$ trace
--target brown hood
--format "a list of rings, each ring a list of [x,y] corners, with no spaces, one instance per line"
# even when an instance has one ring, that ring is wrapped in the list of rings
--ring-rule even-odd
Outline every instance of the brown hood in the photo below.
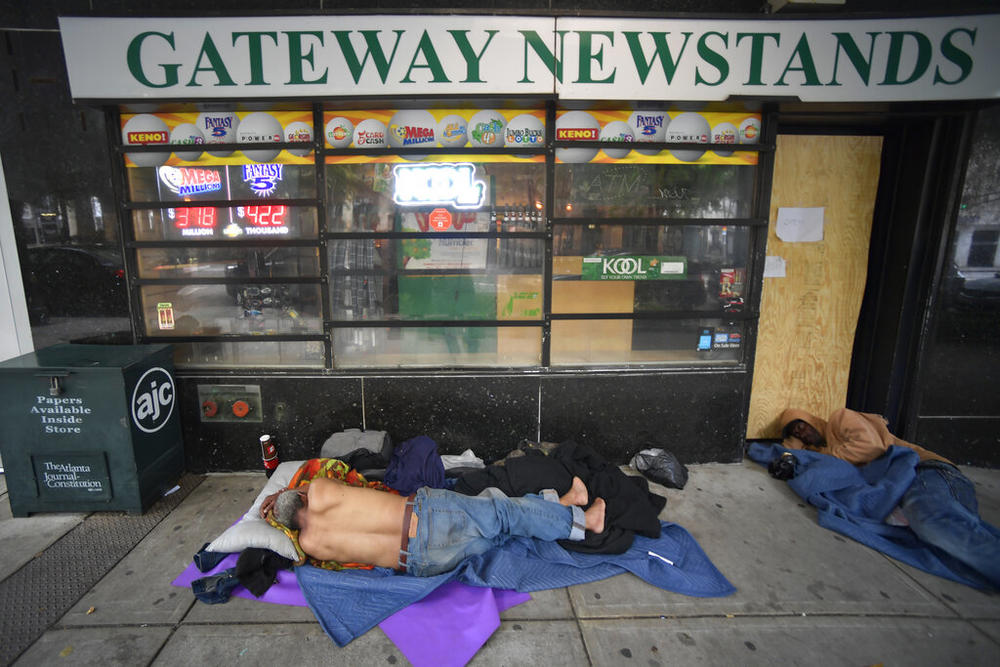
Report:
[[[789,423],[796,420],[802,420],[814,428],[826,438],[827,426],[827,422],[821,418],[808,412],[798,409],[790,408],[783,411],[779,419],[779,426],[782,432]],[[787,448],[792,449],[802,449],[806,448],[802,441],[792,436],[783,439],[782,445]]]
[[[891,444],[911,448],[917,452],[920,461],[935,460],[952,463],[947,459],[930,451],[901,439],[889,432],[885,418],[879,415],[854,411],[846,409],[840,409],[831,414],[827,436],[831,454],[855,464],[866,463],[882,455]]]

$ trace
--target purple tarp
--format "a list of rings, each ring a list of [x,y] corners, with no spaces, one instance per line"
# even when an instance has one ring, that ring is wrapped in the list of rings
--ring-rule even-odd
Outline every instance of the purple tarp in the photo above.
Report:
[[[423,599],[384,619],[379,626],[413,665],[419,667],[423,665],[447,667],[466,664],[500,625],[499,613],[532,598],[529,594],[497,589],[470,586],[457,581],[452,581],[439,587]],[[299,606],[307,606],[294,572],[290,570],[278,571],[277,580],[259,599],[242,586],[237,586],[231,595],[262,602]],[[211,570],[203,573],[192,563],[171,583],[176,586],[190,588],[192,581],[235,566],[239,554],[230,554]]]

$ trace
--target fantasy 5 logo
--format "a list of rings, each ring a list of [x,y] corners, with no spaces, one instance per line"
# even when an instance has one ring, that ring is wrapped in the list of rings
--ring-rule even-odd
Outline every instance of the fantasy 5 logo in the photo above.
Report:
[[[202,130],[209,132],[212,137],[221,138],[226,137],[233,126],[233,117],[206,117],[203,119],[205,127]]]
[[[274,193],[277,186],[278,181],[283,180],[283,165],[279,164],[248,164],[243,166],[243,180],[255,194],[262,197],[266,197]]]

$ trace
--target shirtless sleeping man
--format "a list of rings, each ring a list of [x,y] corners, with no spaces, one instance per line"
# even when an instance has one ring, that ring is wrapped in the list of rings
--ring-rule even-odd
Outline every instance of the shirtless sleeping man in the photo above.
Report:
[[[318,478],[303,487],[283,490],[268,497],[261,506],[261,515],[283,526],[305,554],[320,561],[331,561],[339,564],[360,563],[396,569],[417,576],[430,576],[451,570],[466,557],[483,553],[517,536],[553,541],[562,539],[583,540],[586,530],[603,533],[606,507],[603,499],[597,497],[586,511],[582,509],[589,501],[587,488],[579,478],[574,478],[571,489],[560,498],[552,490],[517,498],[491,495],[467,496],[443,489],[422,488],[410,496],[405,497],[362,486],[351,486],[332,479]]]

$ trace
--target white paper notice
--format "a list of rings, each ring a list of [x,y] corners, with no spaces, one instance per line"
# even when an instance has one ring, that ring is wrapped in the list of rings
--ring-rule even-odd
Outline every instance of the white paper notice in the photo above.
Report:
[[[778,238],[785,242],[814,242],[823,240],[824,224],[824,207],[796,208],[778,208],[776,231]]]
[[[786,264],[784,258],[777,256],[766,256],[764,268],[764,278],[782,278],[786,276]]]

